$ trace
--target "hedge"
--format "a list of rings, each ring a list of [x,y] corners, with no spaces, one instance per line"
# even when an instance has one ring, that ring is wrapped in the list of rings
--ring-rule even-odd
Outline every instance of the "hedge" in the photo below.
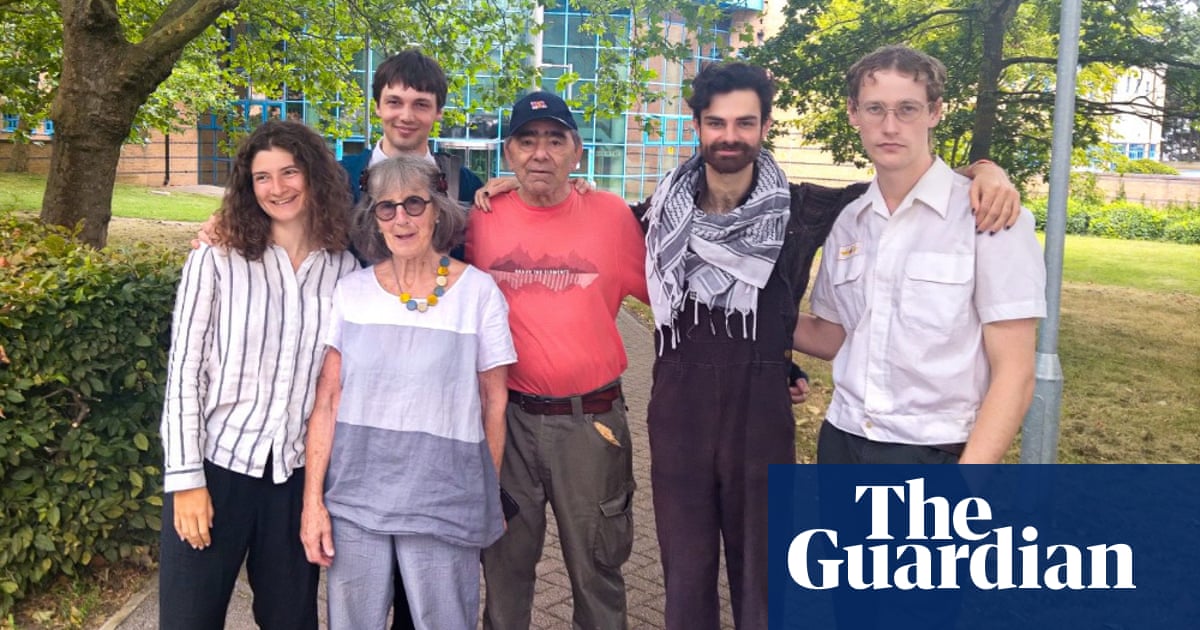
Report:
[[[1066,233],[1135,240],[1165,240],[1188,244],[1200,244],[1200,205],[1171,206],[1165,209],[1153,208],[1127,201],[1116,201],[1104,204],[1090,203],[1072,198],[1067,201]],[[1030,199],[1026,205],[1034,214],[1038,230],[1045,230],[1047,203],[1045,198]]]
[[[157,434],[169,340],[170,315],[182,260],[178,253],[150,248],[96,251],[75,242],[68,233],[11,217],[0,217],[0,364],[0,619],[36,584],[55,574],[71,575],[102,557],[110,562],[147,552],[156,540],[161,518],[161,453]]]

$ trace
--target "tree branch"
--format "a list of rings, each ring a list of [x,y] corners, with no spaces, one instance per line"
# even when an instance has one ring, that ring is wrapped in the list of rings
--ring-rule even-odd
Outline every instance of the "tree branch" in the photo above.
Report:
[[[240,4],[240,0],[174,0],[149,30],[146,37],[133,47],[146,58],[153,59],[176,54],[214,23],[221,14],[234,9]]]
[[[1106,63],[1124,66],[1129,66],[1129,58],[1116,55],[1098,55],[1094,56],[1080,55],[1078,61],[1080,65],[1095,63]],[[1031,56],[1009,57],[1002,62],[1005,67],[1021,64],[1057,65],[1057,58]],[[1161,64],[1200,71],[1200,63],[1196,63],[1177,58],[1169,58],[1167,59],[1150,59],[1144,60],[1152,64]]]

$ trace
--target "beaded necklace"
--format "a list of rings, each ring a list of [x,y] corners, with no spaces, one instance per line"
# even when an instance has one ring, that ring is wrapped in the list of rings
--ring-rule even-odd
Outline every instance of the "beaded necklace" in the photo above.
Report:
[[[391,261],[393,272],[399,293],[399,300],[410,311],[424,312],[429,308],[437,305],[439,300],[447,290],[450,260],[448,256],[443,255],[440,259],[436,272],[435,285],[432,293],[422,299],[413,297],[410,293],[402,290],[400,279],[394,257]]]

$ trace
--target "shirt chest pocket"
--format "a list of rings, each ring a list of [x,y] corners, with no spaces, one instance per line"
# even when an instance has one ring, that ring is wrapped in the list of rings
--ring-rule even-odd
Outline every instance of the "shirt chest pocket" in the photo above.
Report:
[[[842,318],[841,325],[847,331],[854,330],[858,325],[862,317],[865,306],[865,284],[866,255],[859,254],[850,257],[834,266],[832,273],[833,290],[839,314]]]
[[[933,332],[948,333],[970,322],[972,305],[974,256],[970,254],[958,254],[923,252],[916,252],[909,255],[905,264],[900,311],[902,317],[906,322]]]

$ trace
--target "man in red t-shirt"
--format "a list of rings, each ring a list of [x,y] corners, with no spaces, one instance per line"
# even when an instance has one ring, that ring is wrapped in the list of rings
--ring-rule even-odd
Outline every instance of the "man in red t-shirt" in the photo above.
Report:
[[[482,555],[487,586],[483,627],[491,629],[526,628],[530,625],[536,565],[541,556],[546,526],[545,505],[550,502],[557,519],[565,563],[573,590],[575,627],[627,628],[625,591],[621,568],[632,548],[632,451],[620,378],[628,363],[615,321],[623,297],[631,295],[646,302],[645,248],[640,227],[621,197],[600,191],[581,197],[568,180],[583,151],[575,119],[565,103],[553,93],[535,92],[516,102],[504,146],[505,157],[520,185],[518,190],[490,198],[493,213],[474,213],[468,231],[466,259],[492,275],[509,303],[509,320],[519,362],[509,370],[508,430],[500,482],[521,507],[504,536]]]

